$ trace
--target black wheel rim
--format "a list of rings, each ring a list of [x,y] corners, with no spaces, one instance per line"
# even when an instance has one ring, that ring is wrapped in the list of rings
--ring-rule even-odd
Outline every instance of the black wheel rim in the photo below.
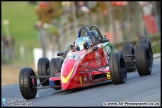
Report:
[[[126,69],[125,65],[124,58],[120,57],[120,70],[119,70],[123,80],[124,83],[126,79],[126,77],[127,73],[126,75]]]

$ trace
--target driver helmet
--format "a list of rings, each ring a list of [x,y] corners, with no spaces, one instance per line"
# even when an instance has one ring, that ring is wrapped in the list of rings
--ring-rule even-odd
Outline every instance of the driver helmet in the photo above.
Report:
[[[99,41],[99,35],[96,31],[92,30],[91,29],[90,33],[93,39],[93,41]],[[87,33],[84,35],[88,36]]]
[[[90,42],[88,37],[86,36],[82,36],[78,38],[77,38],[74,43],[75,46],[77,51],[79,51],[85,49],[89,49],[90,47]]]

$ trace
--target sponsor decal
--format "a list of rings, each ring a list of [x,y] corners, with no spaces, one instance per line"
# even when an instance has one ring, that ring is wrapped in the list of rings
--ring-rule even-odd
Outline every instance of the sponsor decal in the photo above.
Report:
[[[100,57],[97,51],[95,54],[96,62],[96,64],[100,65]]]
[[[109,55],[111,52],[111,50],[110,46],[106,46],[106,50],[108,53]]]
[[[89,80],[92,80],[92,75],[93,74],[89,73]]]

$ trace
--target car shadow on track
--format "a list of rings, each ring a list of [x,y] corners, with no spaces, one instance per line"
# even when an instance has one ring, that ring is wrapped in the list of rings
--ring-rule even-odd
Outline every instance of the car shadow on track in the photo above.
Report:
[[[67,95],[65,94],[69,94],[73,93],[78,92],[89,89],[97,88],[102,86],[114,84],[113,83],[110,79],[109,81],[101,82],[87,86],[79,88],[76,88],[68,90],[57,90],[51,89],[53,90],[50,89],[47,93],[47,89],[40,89],[40,90],[37,94],[36,98],[38,99],[40,97],[55,95],[63,94]]]
[[[71,89],[69,90],[56,92],[55,94],[62,93],[68,94],[78,92],[89,89],[91,89],[103,86],[113,84],[113,82],[111,81],[104,81],[106,82],[102,82],[94,84],[87,86],[84,87]]]

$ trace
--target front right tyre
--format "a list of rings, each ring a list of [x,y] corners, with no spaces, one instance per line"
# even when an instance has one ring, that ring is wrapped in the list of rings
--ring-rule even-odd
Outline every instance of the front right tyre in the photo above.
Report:
[[[37,82],[36,78],[32,78],[30,77],[33,76],[35,77],[35,73],[32,68],[30,68],[26,67],[28,68],[23,68],[20,70],[19,77],[19,86],[22,97],[26,99],[31,99],[35,98],[35,97],[37,93],[37,89],[35,87],[37,86]]]

